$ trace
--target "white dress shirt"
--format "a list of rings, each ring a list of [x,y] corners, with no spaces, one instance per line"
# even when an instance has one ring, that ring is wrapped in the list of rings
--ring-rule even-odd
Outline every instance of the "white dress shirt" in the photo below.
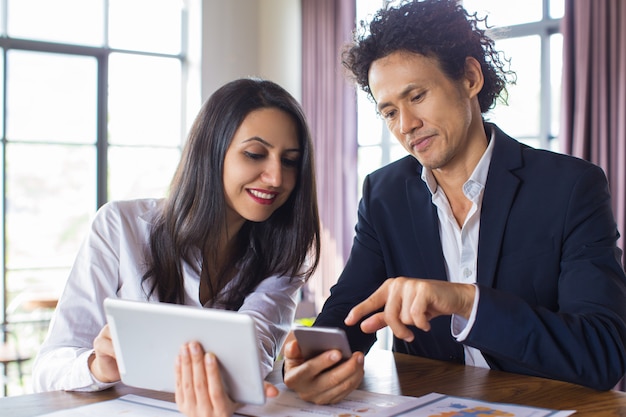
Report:
[[[99,210],[94,219],[89,233],[78,254],[57,307],[46,338],[33,365],[33,382],[35,391],[65,390],[88,391],[100,390],[113,385],[98,381],[90,372],[87,361],[93,350],[93,341],[106,323],[102,302],[107,296],[135,300],[158,301],[156,293],[148,299],[141,282],[149,252],[148,240],[151,223],[159,209],[162,200],[155,199],[109,202]],[[251,315],[255,320],[258,336],[262,370],[265,377],[272,369],[274,360],[293,322],[299,290],[304,279],[273,276],[265,279],[245,299],[239,311]],[[183,263],[184,288],[186,304],[200,306],[199,297],[200,277],[189,264]],[[163,372],[174,372],[173,364],[163,366]],[[227,286],[237,285],[239,278],[235,277]]]
[[[482,200],[493,149],[493,131],[488,147],[468,180],[463,184],[463,192],[466,198],[473,203],[466,217],[463,226],[459,227],[443,189],[439,187],[431,170],[424,168],[422,172],[422,179],[428,187],[432,195],[432,202],[437,208],[442,249],[445,260],[447,276],[450,282],[467,283],[476,283],[478,244]],[[458,342],[463,342],[474,324],[479,297],[479,291],[476,285],[476,295],[469,321],[458,315],[452,315],[451,332]],[[468,346],[464,345],[465,363],[469,365],[490,368],[479,350]]]

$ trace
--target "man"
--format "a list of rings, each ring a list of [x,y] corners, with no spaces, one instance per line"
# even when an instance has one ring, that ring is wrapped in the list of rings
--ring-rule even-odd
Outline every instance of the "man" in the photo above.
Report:
[[[285,345],[284,382],[304,399],[320,404],[340,401],[362,381],[364,356],[375,340],[374,331],[388,325],[394,334],[394,351],[506,371],[567,381],[603,390],[611,389],[626,372],[626,283],[606,178],[600,168],[579,159],[528,147],[507,136],[497,126],[485,122],[482,117],[503,90],[508,75],[490,39],[476,27],[476,20],[452,0],[426,0],[380,10],[364,33],[344,55],[344,64],[351,70],[360,86],[373,97],[381,117],[410,155],[371,174],[365,179],[352,251],[343,272],[314,325],[345,327],[354,355],[342,364],[337,351],[329,351],[305,362],[295,341]]]

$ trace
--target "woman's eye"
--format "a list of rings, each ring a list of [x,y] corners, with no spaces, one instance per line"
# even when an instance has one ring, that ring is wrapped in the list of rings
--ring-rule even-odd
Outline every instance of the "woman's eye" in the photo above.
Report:
[[[282,160],[282,164],[286,167],[290,168],[297,167],[299,163],[299,160],[286,158],[283,158]]]
[[[248,151],[244,151],[244,155],[249,158],[255,160],[263,159],[264,155]]]

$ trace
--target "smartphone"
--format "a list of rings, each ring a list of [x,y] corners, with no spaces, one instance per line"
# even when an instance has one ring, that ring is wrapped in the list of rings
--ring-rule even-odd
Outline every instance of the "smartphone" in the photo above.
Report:
[[[331,349],[338,349],[342,354],[342,359],[349,359],[352,354],[347,337],[343,329],[332,327],[312,327],[299,326],[292,329],[302,353],[307,360]]]

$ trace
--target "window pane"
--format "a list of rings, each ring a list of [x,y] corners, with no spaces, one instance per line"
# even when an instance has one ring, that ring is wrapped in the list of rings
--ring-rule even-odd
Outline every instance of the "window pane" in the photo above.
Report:
[[[116,53],[110,55],[109,68],[109,121],[108,130],[110,143],[117,144],[180,146],[182,134],[181,121],[181,64],[178,59],[133,55]]]
[[[0,79],[4,79],[4,49],[0,48],[0,75]],[[0,132],[4,132],[4,121],[5,123],[4,117],[0,117]],[[4,115],[4,100],[0,100],[0,115]],[[0,82],[0,97],[4,97],[4,83]]]
[[[563,40],[562,34],[557,34],[550,36],[550,63],[551,79],[550,83],[551,89],[551,120],[550,135],[555,138],[558,137],[560,130],[560,121],[562,81],[562,62]]]
[[[378,10],[382,8],[384,4],[384,0],[356,0],[356,6],[357,24],[360,20],[364,20],[367,22],[369,22],[373,16]]]
[[[97,86],[97,62],[95,58],[90,57],[11,50],[7,53],[7,140],[46,141],[80,143],[95,143],[96,132]]]
[[[504,131],[518,139],[522,139],[526,137],[538,137],[540,133],[540,52],[540,36],[534,36],[496,40],[496,49],[503,51],[507,58],[511,57],[511,69],[517,73],[517,81],[515,85],[507,84],[508,96],[508,106],[498,101],[493,109],[485,115],[486,119],[498,124]]]
[[[362,189],[362,184],[365,176],[381,166],[382,162],[382,150],[380,146],[374,146],[370,147],[358,147],[358,186],[359,198],[361,197]]]
[[[7,268],[12,269],[57,267],[71,265],[96,207],[95,196],[95,147],[24,144],[7,144],[7,223]]]
[[[358,100],[357,105],[358,131],[358,144],[362,146],[365,145],[373,145],[380,144],[382,132],[386,127],[382,119],[378,115],[375,109],[375,105],[367,96],[363,91],[359,89],[357,95]]]
[[[523,1],[515,0],[463,0],[462,3],[464,8],[471,13],[478,12],[478,17],[482,18],[487,15],[487,24],[490,26],[508,26],[531,22],[541,21],[542,17],[542,0],[527,0]]]
[[[109,0],[109,45],[114,48],[129,50],[147,51],[172,54],[178,54],[181,50],[181,29],[183,0]]]
[[[549,0],[550,4],[549,11],[550,18],[556,19],[561,18],[564,16],[564,0]]]
[[[392,162],[404,157],[408,155],[408,152],[399,144],[395,143],[391,145],[390,150],[390,161]]]
[[[130,148],[110,147],[109,152],[109,199],[114,200],[150,197],[164,197],[168,188],[180,157],[179,149],[139,148]]]
[[[8,302],[7,312],[11,320],[28,319],[37,319],[39,315],[34,316],[31,312],[24,312],[27,305],[23,305],[25,300],[37,297],[42,297],[51,298],[58,297],[62,291],[70,271],[70,267],[65,268],[51,269],[26,269],[17,271],[11,270],[7,271],[7,280]],[[49,312],[42,312],[43,318],[49,318]],[[47,329],[47,323],[41,323],[45,325]],[[43,340],[36,340],[40,343]]]
[[[8,0],[7,6],[8,12],[8,33],[10,37],[32,39],[46,41],[95,46],[103,46],[104,10],[103,0]]]

